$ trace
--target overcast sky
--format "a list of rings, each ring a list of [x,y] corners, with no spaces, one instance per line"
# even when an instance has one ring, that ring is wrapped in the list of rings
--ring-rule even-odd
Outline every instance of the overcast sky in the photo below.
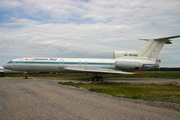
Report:
[[[113,51],[133,50],[137,50],[147,42],[138,40],[141,38],[155,38],[180,35],[180,0],[0,0],[0,66],[12,59],[26,57],[44,57],[67,58],[113,58]],[[173,40],[171,45],[165,45],[158,57],[162,61],[160,65],[162,67],[180,67],[180,37]]]

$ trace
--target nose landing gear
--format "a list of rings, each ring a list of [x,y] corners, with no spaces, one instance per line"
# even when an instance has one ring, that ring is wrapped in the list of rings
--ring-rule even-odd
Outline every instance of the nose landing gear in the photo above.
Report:
[[[24,77],[22,78],[27,79],[28,79],[28,75],[27,77],[28,72],[24,72]]]

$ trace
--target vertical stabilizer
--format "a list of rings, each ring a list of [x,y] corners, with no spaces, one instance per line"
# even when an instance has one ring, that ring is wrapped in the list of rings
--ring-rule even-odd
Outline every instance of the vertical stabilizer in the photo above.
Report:
[[[143,47],[138,50],[138,56],[141,57],[147,57],[156,58],[159,54],[161,50],[165,43],[165,41],[157,41],[150,39],[152,40],[148,40],[148,41]]]
[[[147,42],[145,45],[138,50],[138,56],[140,57],[144,57],[157,58],[157,57],[159,54],[165,43],[166,44],[172,44],[170,39],[171,39],[175,38],[180,37],[180,35],[178,36],[174,36],[162,38],[152,39],[139,39],[142,40],[146,40]]]

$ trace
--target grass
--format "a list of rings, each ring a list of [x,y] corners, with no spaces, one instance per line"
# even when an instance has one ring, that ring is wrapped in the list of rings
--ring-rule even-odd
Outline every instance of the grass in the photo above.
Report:
[[[120,97],[132,99],[140,99],[150,101],[159,101],[176,103],[180,104],[180,86],[170,84],[162,85],[139,85],[131,84],[109,83],[105,83],[95,84],[97,83],[91,84],[86,84],[78,83],[80,84],[67,83],[63,83],[59,82],[59,84],[75,86],[75,87],[84,88],[98,93],[102,93],[110,95],[117,97]]]
[[[151,77],[162,78],[179,78],[180,80],[180,73],[179,71],[175,72],[161,72],[158,71],[154,72],[140,72],[145,74],[143,75],[133,75],[117,74],[103,74],[101,75],[105,78],[111,78],[109,77],[114,78],[147,78]],[[89,78],[89,76],[87,74],[83,73],[59,73],[55,74],[49,73],[40,73],[38,74],[34,73],[30,73],[29,72],[28,77],[53,77],[70,78]],[[0,77],[6,77],[4,76],[13,77],[23,77],[23,74],[21,73],[3,73],[5,74],[1,74]]]

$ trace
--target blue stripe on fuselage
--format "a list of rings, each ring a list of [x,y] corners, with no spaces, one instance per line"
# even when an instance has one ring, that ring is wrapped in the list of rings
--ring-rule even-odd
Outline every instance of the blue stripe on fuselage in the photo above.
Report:
[[[49,61],[45,62],[33,61],[11,61],[10,63],[25,64],[57,64],[72,65],[115,65],[115,63],[101,63],[87,62],[47,62]],[[146,66],[152,66],[156,64],[154,64],[143,64]]]
[[[62,64],[69,65],[67,64],[76,65],[115,65],[115,63],[100,63],[86,62],[39,62],[35,61],[37,62],[27,61],[11,61],[10,64],[12,63],[23,64]]]

